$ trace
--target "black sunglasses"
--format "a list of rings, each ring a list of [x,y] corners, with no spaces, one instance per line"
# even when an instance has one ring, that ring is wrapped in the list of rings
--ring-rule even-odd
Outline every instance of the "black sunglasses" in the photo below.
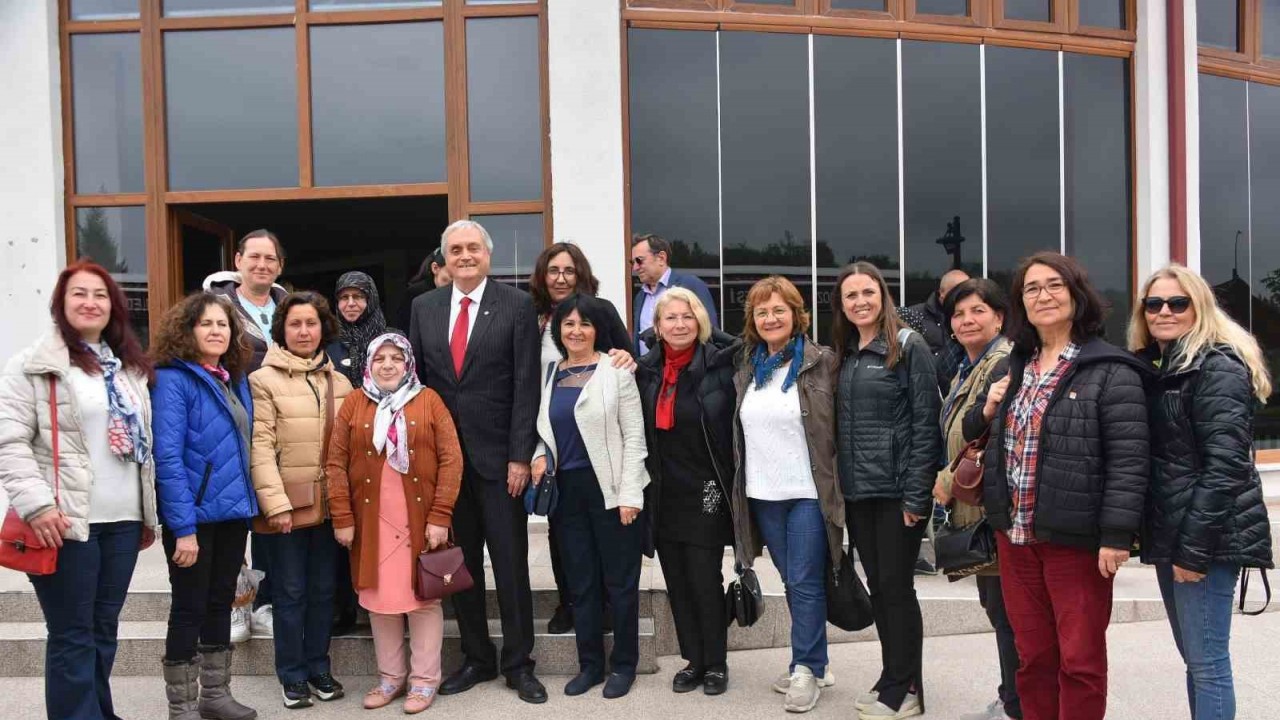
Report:
[[[1141,301],[1147,314],[1158,314],[1167,303],[1172,314],[1183,314],[1191,305],[1191,299],[1186,296],[1173,296],[1166,298],[1152,296],[1148,296]]]

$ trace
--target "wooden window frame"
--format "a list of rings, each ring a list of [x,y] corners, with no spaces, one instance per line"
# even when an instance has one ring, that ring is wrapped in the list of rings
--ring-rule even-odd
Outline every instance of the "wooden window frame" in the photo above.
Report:
[[[206,203],[447,196],[450,221],[475,216],[517,213],[541,213],[546,241],[549,245],[553,237],[549,126],[547,0],[501,5],[467,5],[464,0],[444,0],[442,7],[356,10],[310,10],[308,0],[294,0],[293,14],[187,17],[161,17],[161,0],[140,0],[140,15],[137,19],[101,21],[70,20],[70,0],[58,0],[64,178],[64,216],[67,262],[75,261],[77,249],[75,214],[77,208],[138,206],[145,207],[148,291],[151,331],[155,333],[164,311],[181,298],[181,248],[173,238],[181,205]],[[310,26],[442,21],[445,35],[446,182],[434,182],[315,187],[314,181],[310,48]],[[176,191],[169,189],[164,68],[164,33],[174,31],[267,28],[286,27],[294,29],[298,103],[298,185],[294,187]],[[466,49],[466,20],[499,17],[538,17],[539,84],[543,190],[540,197],[493,202],[471,202],[468,151]],[[76,192],[73,94],[70,57],[71,37],[85,33],[138,33],[142,72],[144,192],[95,194]],[[678,5],[674,0],[659,0],[665,5]],[[714,5],[721,0],[705,0],[704,5]]]
[[[813,0],[791,0],[792,4],[788,6],[753,2],[749,0],[720,0],[720,10],[728,12],[773,15],[781,15],[802,16],[811,15],[816,13]]]
[[[1050,18],[1048,22],[1005,18],[1005,10],[1006,0],[991,0],[991,25],[996,28],[1034,32],[1067,33],[1069,25],[1068,20],[1069,15],[1068,0],[1051,0]]]
[[[826,16],[859,19],[897,21],[903,19],[903,4],[906,0],[885,0],[886,6],[885,11],[876,11],[841,9],[832,8],[833,0],[818,0],[817,14]]]
[[[1125,0],[1125,16],[1124,27],[1120,29],[1082,25],[1079,18],[1079,4],[1082,0],[1068,0],[1068,33],[1077,34],[1122,40],[1136,41],[1137,8],[1136,4],[1137,0]]]
[[[978,28],[989,26],[990,10],[990,0],[966,0],[967,6],[967,14],[962,16],[940,15],[921,13],[917,10],[917,0],[902,0],[903,4],[904,20],[908,22],[933,24],[947,26],[956,26]]]
[[[1237,49],[1233,51],[1218,47],[1199,45],[1198,49],[1200,57],[1208,57],[1220,60],[1248,64],[1255,55],[1256,46],[1260,37],[1260,30],[1253,21],[1253,9],[1255,5],[1252,0],[1235,0],[1237,4],[1237,32],[1238,44]]]
[[[1263,55],[1262,18],[1264,8],[1261,0],[1238,0],[1240,5],[1239,18],[1240,47],[1237,53],[1219,48],[1203,46],[1198,47],[1199,70],[1204,73],[1272,85],[1280,85],[1280,57],[1268,57]]]
[[[1268,450],[1257,450],[1255,454],[1255,462],[1258,464],[1280,464],[1280,449],[1270,449]]]

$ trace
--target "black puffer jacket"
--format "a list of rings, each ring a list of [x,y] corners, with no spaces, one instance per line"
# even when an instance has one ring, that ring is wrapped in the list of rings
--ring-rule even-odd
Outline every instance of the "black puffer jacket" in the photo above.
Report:
[[[844,497],[853,502],[881,498],[902,499],[904,511],[927,517],[933,507],[931,493],[943,456],[940,420],[941,403],[932,352],[919,333],[910,332],[898,362],[906,367],[907,388],[902,386],[899,369],[886,367],[887,343],[879,337],[860,351],[855,348],[843,360],[839,376],[837,406],[837,451],[839,479]]]
[[[1268,569],[1273,567],[1270,526],[1259,477],[1252,456],[1253,418],[1256,406],[1248,369],[1228,345],[1202,351],[1186,369],[1177,368],[1178,347],[1173,344],[1163,356],[1155,345],[1139,355],[1150,363],[1159,360],[1163,371],[1150,384],[1150,403],[1152,474],[1142,532],[1142,560],[1149,563],[1170,563],[1203,574],[1213,562]]]
[[[1093,549],[1103,546],[1128,550],[1139,528],[1149,477],[1149,432],[1144,377],[1149,375],[1144,364],[1131,354],[1096,337],[1086,342],[1074,364],[1060,381],[1045,412],[1039,438],[1034,529],[1036,540]],[[1016,348],[1010,358],[1010,381],[1004,400],[991,423],[991,433],[985,456],[984,503],[989,522],[998,530],[1011,528],[1011,495],[1006,476],[1004,431],[1006,411],[1021,386],[1028,355]],[[974,411],[980,412],[986,398],[978,402]]]
[[[708,342],[697,347],[693,358],[683,372],[691,374],[698,387],[696,397],[701,408],[702,428],[713,463],[715,473],[728,508],[734,469],[733,446],[733,423],[736,394],[734,384],[735,356],[741,349],[741,340],[714,329]],[[647,447],[652,449],[645,460],[651,481],[645,491],[650,530],[657,529],[663,476],[661,457],[657,449],[661,447],[654,421],[665,361],[662,343],[656,341],[651,330],[640,337],[651,350],[637,360],[636,379],[644,411]]]

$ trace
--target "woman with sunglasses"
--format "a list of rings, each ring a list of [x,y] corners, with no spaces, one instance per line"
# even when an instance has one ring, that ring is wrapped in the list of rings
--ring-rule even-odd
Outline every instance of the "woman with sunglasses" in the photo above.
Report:
[[[1259,476],[1252,459],[1253,415],[1271,393],[1270,376],[1257,341],[1218,307],[1211,289],[1201,277],[1176,263],[1156,272],[1144,284],[1141,302],[1134,307],[1128,332],[1130,349],[1154,367],[1158,378],[1149,386],[1151,429],[1151,479],[1142,531],[1142,560],[1156,566],[1159,585],[1178,650],[1187,664],[1187,688],[1193,720],[1235,718],[1235,701],[1229,650],[1229,640],[1234,586],[1242,568],[1273,568],[1270,527]]]

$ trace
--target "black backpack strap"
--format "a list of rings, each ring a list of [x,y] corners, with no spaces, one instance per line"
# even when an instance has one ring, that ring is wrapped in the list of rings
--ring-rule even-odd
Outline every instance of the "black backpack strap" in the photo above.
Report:
[[[1240,585],[1240,595],[1238,607],[1240,611],[1243,615],[1255,616],[1260,615],[1266,611],[1271,599],[1271,591],[1266,569],[1259,569],[1264,587],[1265,593],[1265,598],[1264,605],[1255,611],[1245,611],[1245,605],[1249,582],[1249,575],[1251,568],[1246,567],[1242,569]]]

